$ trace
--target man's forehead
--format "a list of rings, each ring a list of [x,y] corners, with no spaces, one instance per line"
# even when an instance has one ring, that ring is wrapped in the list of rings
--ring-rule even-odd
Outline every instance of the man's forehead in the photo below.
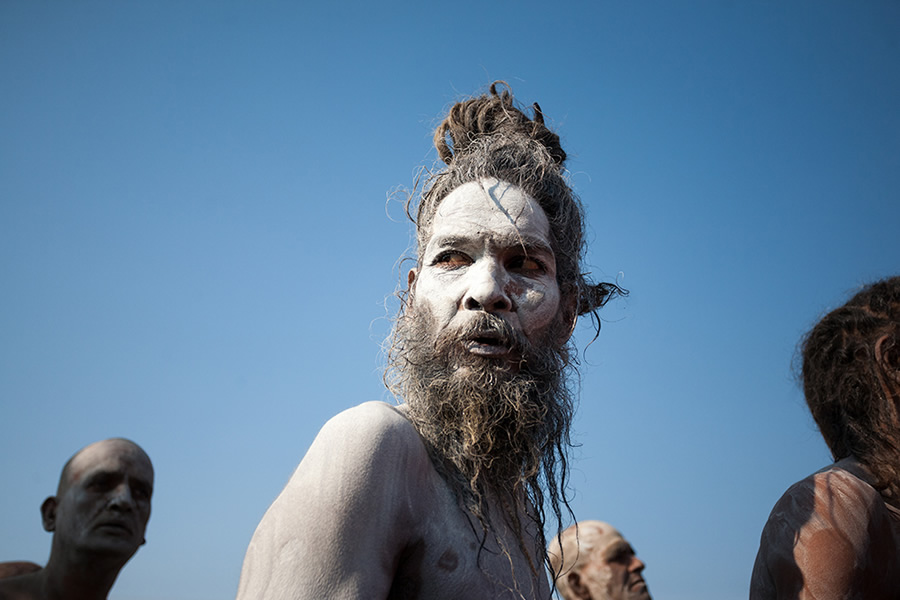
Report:
[[[621,551],[631,551],[631,546],[625,539],[620,536],[608,541],[605,545],[598,549],[605,560],[609,560],[613,558]]]
[[[549,222],[545,213],[538,203],[520,188],[496,179],[484,179],[461,185],[451,192],[440,204],[431,223],[429,244],[433,238],[445,239],[449,237],[470,235],[477,233],[481,235],[508,236],[520,243],[527,240],[534,244],[548,245]]]
[[[148,456],[136,445],[125,440],[112,439],[100,441],[87,446],[74,456],[68,466],[67,473],[68,483],[75,483],[86,475],[95,471],[107,471],[111,472],[128,471],[134,475],[143,477],[152,484],[154,472]]]
[[[604,551],[608,548],[619,542],[626,542],[620,532],[610,525],[597,521],[582,526],[583,530],[578,533],[595,551]]]

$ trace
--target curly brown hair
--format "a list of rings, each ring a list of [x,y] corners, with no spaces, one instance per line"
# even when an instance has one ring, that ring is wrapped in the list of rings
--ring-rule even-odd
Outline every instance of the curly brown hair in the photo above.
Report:
[[[884,497],[896,503],[900,500],[900,275],[866,285],[845,304],[829,313],[817,323],[802,341],[802,383],[808,406],[835,460],[853,455],[867,467],[874,477],[874,484]]]

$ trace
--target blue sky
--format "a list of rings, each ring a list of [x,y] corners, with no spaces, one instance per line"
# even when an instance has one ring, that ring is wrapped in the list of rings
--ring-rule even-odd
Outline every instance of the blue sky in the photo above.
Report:
[[[822,312],[842,302],[859,284],[900,272],[900,35],[900,4],[891,1],[603,2],[303,3],[283,2],[0,2],[0,295],[0,476],[0,560],[46,560],[51,536],[41,530],[38,508],[71,453],[95,439],[124,435],[143,445],[155,463],[157,479],[147,544],[124,570],[111,597],[120,600],[208,600],[234,596],[243,554],[254,528],[327,418],[367,399],[390,400],[381,382],[383,341],[411,237],[397,190],[412,186],[418,165],[433,165],[432,130],[451,103],[504,78],[524,104],[538,101],[568,150],[571,181],[588,210],[589,268],[597,279],[619,280],[632,294],[604,308],[601,336],[581,354],[581,398],[575,428],[573,507],[578,518],[609,520],[622,530],[648,565],[645,575],[655,598],[704,600],[744,598],[761,529],[772,505],[788,485],[830,461],[790,371],[796,342]],[[588,345],[592,331],[583,323],[575,333],[581,349]]]

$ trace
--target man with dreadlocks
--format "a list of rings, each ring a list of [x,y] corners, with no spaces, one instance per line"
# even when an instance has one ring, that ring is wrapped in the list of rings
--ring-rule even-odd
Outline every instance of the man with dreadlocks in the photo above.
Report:
[[[287,485],[260,522],[247,551],[238,592],[239,600],[291,598],[398,598],[447,599],[550,598],[545,569],[544,511],[553,512],[559,528],[565,497],[566,460],[573,403],[565,375],[570,362],[569,338],[578,314],[593,313],[619,289],[611,284],[589,284],[580,270],[583,240],[582,208],[562,175],[565,156],[557,136],[546,127],[537,103],[532,118],[516,107],[508,90],[499,94],[495,83],[488,94],[455,104],[435,133],[435,146],[447,167],[429,179],[416,210],[417,258],[392,336],[387,382],[402,402],[397,408],[381,402],[365,403],[336,416],[324,426]]]
[[[900,599],[900,277],[894,277],[866,286],[846,304],[826,315],[808,334],[802,345],[802,382],[808,406],[836,462],[790,487],[776,504],[764,528],[751,580],[750,600],[777,599]]]

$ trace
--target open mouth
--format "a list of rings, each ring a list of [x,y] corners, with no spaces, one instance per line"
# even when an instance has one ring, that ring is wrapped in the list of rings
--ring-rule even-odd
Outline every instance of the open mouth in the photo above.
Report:
[[[481,332],[472,336],[465,342],[466,348],[470,353],[483,356],[504,356],[510,352],[510,346],[504,341],[499,333],[491,332]]]

